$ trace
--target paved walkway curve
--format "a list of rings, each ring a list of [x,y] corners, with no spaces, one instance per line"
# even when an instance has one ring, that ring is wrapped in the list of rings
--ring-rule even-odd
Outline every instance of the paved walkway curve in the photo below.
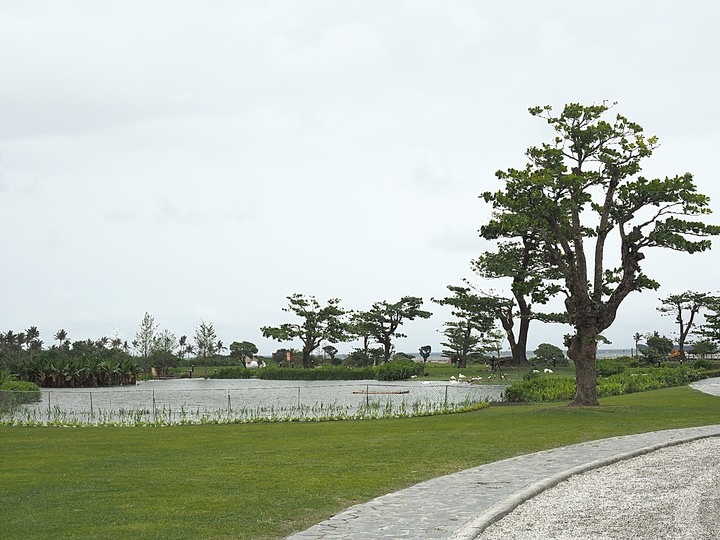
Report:
[[[290,536],[287,540],[376,540],[381,538],[436,539],[469,540],[476,538],[484,529],[533,496],[573,475],[669,446],[713,436],[720,436],[720,424],[693,428],[677,429],[604,439],[520,456],[484,465],[426,481],[406,489],[385,495],[352,507],[306,530]],[[720,397],[720,377],[692,383],[693,388]]]

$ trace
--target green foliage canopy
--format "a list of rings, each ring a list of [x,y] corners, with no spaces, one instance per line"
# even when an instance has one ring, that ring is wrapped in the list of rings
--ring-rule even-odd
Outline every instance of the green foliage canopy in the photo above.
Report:
[[[704,308],[714,305],[720,299],[707,293],[703,293],[687,291],[683,293],[671,295],[665,298],[660,299],[662,305],[656,309],[664,315],[673,316],[678,325],[678,349],[682,357],[685,358],[685,343],[693,327],[696,315]]]
[[[392,354],[393,348],[392,339],[397,338],[407,337],[397,330],[405,321],[419,318],[428,319],[433,313],[421,309],[423,302],[422,297],[404,296],[399,301],[392,303],[385,301],[375,302],[369,311],[357,313],[355,319],[357,324],[378,343],[383,346],[384,356],[384,361],[388,361]]]
[[[336,343],[342,341],[348,337],[348,328],[345,319],[346,311],[338,305],[341,301],[337,298],[329,299],[325,306],[321,306],[314,296],[307,296],[303,294],[296,293],[287,297],[288,305],[283,311],[290,312],[302,320],[297,323],[285,323],[276,327],[265,326],[261,328],[263,337],[270,338],[280,341],[290,341],[297,338],[303,342],[302,359],[303,367],[311,367],[311,354],[325,341]]]
[[[568,353],[576,366],[576,394],[573,403],[579,405],[598,405],[595,367],[597,335],[613,323],[620,305],[631,292],[657,288],[659,284],[642,271],[641,264],[646,248],[660,247],[688,253],[700,252],[710,248],[709,236],[720,234],[720,227],[707,224],[696,218],[710,213],[709,198],[698,192],[691,173],[657,179],[648,179],[640,175],[642,160],[652,155],[658,144],[657,137],[646,137],[641,126],[619,114],[609,121],[604,118],[611,106],[606,103],[586,106],[571,102],[555,116],[550,106],[530,108],[530,115],[545,119],[555,133],[553,140],[528,149],[526,167],[498,171],[496,176],[506,184],[501,191],[483,193],[483,199],[494,207],[494,217],[481,230],[481,234],[491,234],[499,238],[517,238],[518,228],[512,225],[511,216],[523,216],[525,227],[537,234],[539,249],[546,253],[548,267],[561,275],[568,319],[575,330],[568,343]],[[609,263],[606,251],[612,237],[618,246],[617,263]]]

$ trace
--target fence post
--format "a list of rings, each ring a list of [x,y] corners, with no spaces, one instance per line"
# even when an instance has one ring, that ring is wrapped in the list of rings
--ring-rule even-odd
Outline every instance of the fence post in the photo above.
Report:
[[[48,396],[48,420],[50,419],[51,407],[51,394],[48,390],[47,394]]]
[[[297,388],[298,392],[298,396],[297,407],[299,411],[301,408],[301,387],[299,387]]]
[[[445,392],[444,403],[444,407],[447,408],[447,399],[448,389],[448,385],[445,385]]]
[[[90,416],[93,417],[93,407],[92,392],[89,392],[90,400]]]
[[[369,407],[369,385],[370,384],[366,385],[366,406]]]
[[[156,419],[156,403],[154,390],[152,390],[152,394],[153,412],[153,421],[157,420]]]
[[[231,404],[230,389],[227,389],[227,403],[228,417],[230,416],[231,412]]]

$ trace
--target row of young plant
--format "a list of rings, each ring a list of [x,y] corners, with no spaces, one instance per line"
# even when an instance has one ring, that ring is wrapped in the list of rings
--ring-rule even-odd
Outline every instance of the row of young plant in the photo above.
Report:
[[[467,412],[482,409],[489,405],[488,401],[475,401],[468,398],[461,402],[453,403],[442,401],[420,400],[409,403],[403,401],[395,404],[391,401],[370,403],[360,402],[357,407],[319,403],[313,406],[291,407],[243,407],[236,409],[190,409],[183,407],[176,409],[165,407],[157,410],[143,409],[122,409],[118,411],[95,410],[92,414],[78,413],[55,407],[47,411],[17,407],[10,413],[6,411],[0,415],[0,425],[44,427],[56,426],[61,427],[151,427],[183,425],[264,423],[275,422],[315,422],[324,421],[382,419],[426,416]]]
[[[617,373],[618,365],[606,364],[600,366],[599,372],[610,373],[604,376],[599,374],[597,381],[597,390],[599,398],[684,385],[701,379],[720,376],[720,370],[715,366],[711,369],[707,369],[682,365],[669,366],[657,368],[625,368]],[[540,376],[531,372],[524,380],[508,387],[505,392],[505,401],[516,402],[544,402],[572,400],[575,394],[575,379],[570,377],[552,377]]]
[[[219,369],[209,378],[222,379],[247,379],[254,378],[266,380],[372,380],[389,381],[404,380],[424,374],[424,365],[407,359],[400,359],[381,364],[376,367],[354,368],[343,366],[323,366],[312,369],[294,369],[270,367],[250,369],[240,366],[236,366]]]

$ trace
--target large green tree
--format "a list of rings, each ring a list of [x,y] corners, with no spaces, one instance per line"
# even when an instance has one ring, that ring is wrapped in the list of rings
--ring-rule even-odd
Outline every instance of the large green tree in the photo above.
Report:
[[[451,321],[443,323],[445,327],[442,333],[447,340],[440,343],[444,348],[442,354],[447,357],[460,368],[467,367],[468,359],[480,356],[484,353],[484,349],[481,345],[483,341],[483,337],[476,333],[475,329],[469,321],[466,320],[462,321]]]
[[[672,340],[665,336],[660,335],[656,330],[654,332],[646,336],[646,348],[642,349],[642,354],[648,363],[657,363],[658,367],[660,367],[661,363],[669,359],[674,347]]]
[[[541,343],[534,351],[534,358],[532,362],[542,364],[551,365],[555,368],[559,362],[562,365],[566,364],[566,359],[563,351],[557,346],[547,343]]]
[[[229,345],[230,355],[231,358],[237,359],[241,362],[244,362],[246,358],[253,358],[258,352],[258,348],[254,343],[246,341],[238,342],[234,341]]]
[[[392,303],[382,301],[373,303],[369,311],[355,313],[355,324],[360,327],[379,344],[383,346],[383,359],[386,363],[392,355],[394,338],[407,337],[398,331],[399,327],[406,321],[418,318],[428,319],[433,313],[421,309],[423,302],[422,297],[404,296],[399,301]]]
[[[517,230],[511,227],[502,233],[502,221],[507,214],[523,215],[528,226],[539,235],[539,248],[547,254],[547,264],[562,275],[566,312],[575,333],[567,338],[568,355],[576,365],[576,394],[572,404],[598,406],[595,367],[598,335],[615,321],[619,307],[631,292],[657,288],[659,284],[644,273],[640,266],[646,248],[661,247],[689,253],[704,251],[711,246],[707,236],[720,234],[720,227],[709,225],[695,217],[710,213],[708,197],[698,192],[691,173],[659,179],[648,179],[640,175],[642,159],[651,156],[658,143],[656,137],[645,137],[642,127],[619,114],[609,120],[604,118],[611,106],[603,103],[598,105],[567,104],[559,115],[554,115],[550,106],[531,108],[529,113],[546,120],[556,134],[548,142],[527,150],[528,163],[522,168],[498,171],[497,177],[506,184],[500,191],[483,193],[484,200],[494,206],[494,218],[480,231],[491,230],[499,237],[516,238]],[[618,251],[611,255],[608,251],[616,246]]]
[[[665,298],[659,299],[662,305],[656,309],[664,315],[673,316],[678,326],[678,349],[681,357],[685,359],[685,344],[688,337],[692,330],[696,317],[702,309],[712,307],[719,299],[707,293],[703,293],[688,291],[683,293],[671,295]]]
[[[718,297],[708,303],[707,307],[711,312],[705,314],[705,322],[702,326],[699,333],[710,340],[716,342],[720,342],[720,297]]]
[[[324,341],[335,343],[345,340],[348,336],[348,331],[345,320],[346,311],[339,306],[340,300],[336,298],[330,299],[324,307],[314,297],[296,293],[287,297],[288,305],[283,311],[294,313],[301,321],[296,323],[286,323],[276,327],[265,326],[261,328],[262,336],[283,342],[299,338],[303,344],[302,355],[303,367],[312,367],[311,360],[311,355]]]
[[[194,338],[198,356],[202,358],[204,366],[204,374],[207,378],[207,357],[215,354],[216,350],[217,337],[216,332],[212,323],[206,323],[201,319],[201,324],[196,328]]]
[[[528,363],[526,350],[530,324],[533,319],[549,322],[566,322],[565,318],[558,314],[548,314],[537,312],[532,306],[547,304],[551,298],[560,292],[561,288],[557,281],[561,276],[555,267],[547,263],[547,253],[541,248],[542,238],[532,227],[529,219],[522,215],[506,213],[497,215],[495,220],[484,227],[481,232],[484,238],[492,240],[511,234],[520,240],[509,242],[499,242],[497,251],[489,251],[482,254],[471,263],[471,268],[481,277],[488,279],[509,278],[512,298],[495,297],[488,305],[505,330],[513,359],[518,364]]]
[[[156,323],[154,318],[147,311],[144,315],[139,328],[133,341],[133,345],[142,357],[145,358],[149,357],[152,352],[154,342],[159,325]]]
[[[511,309],[511,301],[480,295],[473,292],[470,288],[451,285],[447,287],[452,294],[442,299],[431,299],[441,305],[451,307],[451,314],[460,320],[446,322],[444,333],[448,341],[441,344],[447,348],[447,352],[458,359],[458,367],[463,368],[467,367],[468,356],[481,351],[478,347],[482,341],[482,336],[493,329],[498,312],[507,308]]]

